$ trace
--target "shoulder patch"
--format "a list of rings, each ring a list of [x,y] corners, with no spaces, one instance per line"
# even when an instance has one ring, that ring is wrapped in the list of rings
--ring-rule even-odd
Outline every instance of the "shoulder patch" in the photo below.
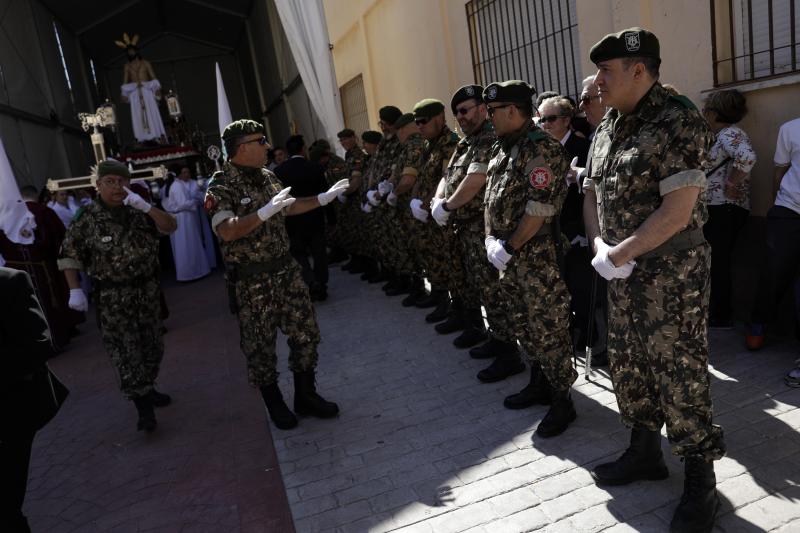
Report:
[[[527,135],[528,139],[532,141],[537,141],[548,138],[548,134],[541,130],[542,129],[538,129],[533,131],[529,131]]]
[[[692,110],[697,110],[697,109],[693,102],[687,97],[683,95],[670,95],[669,100],[676,102],[683,107]]]

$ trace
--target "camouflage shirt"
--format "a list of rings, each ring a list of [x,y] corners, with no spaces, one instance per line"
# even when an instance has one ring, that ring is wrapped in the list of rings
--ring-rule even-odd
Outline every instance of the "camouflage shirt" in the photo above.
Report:
[[[83,270],[91,277],[101,281],[118,283],[145,277],[154,276],[159,267],[158,255],[160,234],[153,220],[148,215],[129,206],[109,207],[99,198],[86,207],[68,228],[63,242],[58,265],[60,270],[69,269]]]
[[[326,167],[325,175],[327,183],[331,186],[341,179],[348,179],[349,175],[347,171],[347,164],[345,160],[339,156],[332,153]]]
[[[706,178],[701,168],[715,140],[705,121],[690,102],[683,97],[673,97],[657,82],[631,114],[623,115],[611,109],[597,128],[590,152],[588,175],[592,178],[584,182],[584,189],[596,191],[601,236],[608,243],[617,244],[629,236],[660,206],[663,196],[678,189],[689,186],[701,187],[702,191],[695,206],[687,230],[701,228],[707,219],[705,200]]]
[[[547,217],[546,223],[560,212],[567,193],[565,177],[568,170],[570,158],[561,144],[540,129],[531,120],[530,125],[497,141],[493,147],[491,160],[488,167],[485,199],[487,224],[491,230],[491,234],[499,238],[508,238],[517,227],[523,215]]]
[[[249,168],[226,162],[222,171],[214,174],[207,189],[204,206],[211,219],[211,225],[215,232],[218,225],[229,218],[245,216],[255,212],[270,201],[272,197],[285,188],[274,173],[264,168]],[[233,241],[219,240],[223,257],[227,264],[240,264],[252,262],[265,262],[285,256],[289,253],[289,241],[286,231],[283,211],[274,215],[246,236]]]
[[[423,156],[424,163],[419,177],[414,187],[413,196],[424,201],[430,199],[434,194],[442,177],[446,174],[447,166],[459,140],[458,135],[445,125],[439,136],[431,141],[426,141]]]
[[[459,141],[449,162],[446,177],[445,198],[451,197],[469,173],[486,174],[491,156],[492,147],[496,140],[495,132],[488,119],[478,130],[463,138]],[[475,220],[483,218],[484,208],[484,190],[481,190],[466,204],[452,212],[452,218],[454,222]]]
[[[359,146],[355,145],[345,153],[346,171],[346,177],[348,178],[361,176],[365,168],[368,157],[365,151]]]
[[[420,133],[413,133],[406,138],[405,142],[400,143],[400,149],[397,151],[396,156],[391,165],[391,180],[395,186],[399,185],[401,177],[405,175],[419,176],[423,161],[423,154],[425,147],[425,141]],[[402,196],[410,196],[411,190],[405,192]]]
[[[392,166],[398,154],[401,147],[399,140],[395,134],[390,137],[384,137],[379,144],[377,150],[370,163],[368,174],[368,184],[365,190],[376,188],[378,183],[384,180],[389,179],[392,175]]]

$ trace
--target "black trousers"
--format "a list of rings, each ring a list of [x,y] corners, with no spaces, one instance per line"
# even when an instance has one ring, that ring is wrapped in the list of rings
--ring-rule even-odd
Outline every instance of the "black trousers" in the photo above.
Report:
[[[717,321],[727,321],[731,319],[731,292],[732,286],[731,269],[733,252],[737,238],[749,215],[749,211],[741,207],[732,204],[708,205],[709,218],[703,229],[704,234],[711,247],[712,254],[710,278],[711,284],[710,307],[710,319]]]
[[[325,233],[324,228],[317,231],[303,231],[290,233],[290,253],[301,266],[303,279],[310,288],[326,288],[329,276]],[[311,262],[313,260],[313,268]]]
[[[759,284],[759,292],[751,322],[765,324],[774,321],[776,309],[785,294],[792,289],[793,283],[797,276],[800,265],[800,214],[782,206],[772,206],[767,215],[767,230],[766,235],[767,251],[767,267],[762,273]]]
[[[0,438],[0,492],[3,496],[0,499],[0,529],[5,532],[14,533],[29,533],[30,529],[26,518],[22,512],[22,508],[26,492],[31,452],[35,431],[20,429],[12,432],[13,434]]]
[[[565,256],[565,280],[571,299],[570,305],[571,331],[577,350],[583,350],[589,333],[587,329],[589,322],[593,278],[596,272],[591,264],[590,248],[573,245],[567,252]],[[607,296],[606,281],[598,275],[595,285],[595,303],[591,334],[592,344],[598,351],[605,349],[607,339],[598,337],[607,333]]]

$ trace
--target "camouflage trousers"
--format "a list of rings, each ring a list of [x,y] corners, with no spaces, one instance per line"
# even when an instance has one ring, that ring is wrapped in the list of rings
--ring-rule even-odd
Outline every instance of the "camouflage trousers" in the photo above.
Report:
[[[417,226],[409,207],[409,199],[406,195],[398,199],[397,206],[389,208],[394,210],[391,219],[391,224],[388,235],[384,236],[388,247],[388,262],[397,274],[402,275],[422,274],[422,268],[419,259],[418,247],[414,245],[418,238]]]
[[[274,383],[278,380],[276,345],[277,332],[279,328],[288,337],[290,370],[297,372],[312,370],[316,367],[318,356],[317,348],[320,341],[320,333],[307,287],[303,281],[298,265],[293,260],[291,265],[273,272],[265,272],[236,282],[236,293],[240,331],[240,345],[247,361],[248,378],[251,385],[257,387]]]
[[[463,286],[463,273],[461,259],[455,246],[455,237],[449,228],[440,226],[429,216],[427,223],[422,223],[415,219],[413,220],[419,228],[416,246],[418,251],[419,261],[429,282],[437,289],[446,289],[451,291],[454,295],[459,296]]]
[[[159,282],[154,279],[131,286],[99,288],[94,292],[97,302],[100,330],[103,344],[117,372],[120,389],[128,399],[146,394],[152,389],[157,378],[164,350],[160,316]]]
[[[389,251],[386,246],[386,240],[389,233],[390,221],[390,217],[393,216],[392,208],[384,203],[382,203],[378,206],[373,206],[370,213],[365,214],[366,224],[367,248],[371,257],[387,265]]]
[[[339,240],[339,244],[350,254],[358,253],[359,246],[358,237],[360,206],[355,196],[348,199],[346,203],[342,205],[339,210],[339,217],[337,220],[337,236]]]
[[[608,283],[609,313],[608,351],[612,380],[623,423],[631,427],[636,425],[658,431],[666,423],[668,437],[675,455],[700,455],[707,459],[719,459],[725,452],[722,429],[712,423],[712,408],[708,367],[707,321],[709,302],[710,248],[705,246],[682,251],[667,257],[640,259],[631,276],[625,280],[614,279]]]
[[[511,313],[508,318],[510,324],[532,363],[538,363],[554,390],[561,391],[568,389],[578,376],[572,364],[573,350],[570,336],[569,293],[558,269],[555,248],[549,235],[533,238],[514,254],[505,271],[499,275],[501,294],[511,305]]]
[[[460,223],[455,226],[455,246],[462,265],[463,279],[461,287],[457,292],[464,302],[464,307],[468,309],[479,308],[482,303],[486,310],[487,319],[493,337],[499,340],[507,342],[515,342],[516,334],[509,321],[511,314],[511,302],[503,296],[499,288],[499,281],[498,272],[488,260],[485,247],[485,232],[483,218],[469,223]]]

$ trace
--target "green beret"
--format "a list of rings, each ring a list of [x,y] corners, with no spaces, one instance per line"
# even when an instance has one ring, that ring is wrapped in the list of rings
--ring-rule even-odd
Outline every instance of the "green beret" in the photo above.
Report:
[[[339,132],[338,131],[337,137],[340,139],[346,138],[355,137],[355,131],[349,128],[346,128]]]
[[[394,123],[393,126],[397,129],[401,128],[413,122],[414,122],[414,115],[411,113],[402,114]]]
[[[361,137],[363,142],[373,144],[379,144],[383,137],[383,136],[380,132],[372,130],[367,131],[363,132]]]
[[[532,99],[536,93],[534,88],[526,82],[519,80],[509,80],[504,82],[495,82],[488,85],[483,92],[483,99],[487,104],[493,102],[509,102],[527,104],[533,105]]]
[[[97,179],[107,175],[113,175],[123,177],[130,180],[130,172],[127,166],[121,162],[113,159],[108,159],[101,162],[97,165]]]
[[[415,119],[418,118],[423,118],[430,119],[444,112],[445,108],[444,104],[440,100],[429,98],[419,101],[414,107],[412,111]]]
[[[392,124],[403,114],[401,110],[396,107],[392,106],[384,106],[379,111],[379,116],[382,121]]]
[[[474,98],[479,103],[483,102],[482,94],[485,89],[480,85],[465,85],[457,90],[454,94],[451,100],[451,110],[455,115],[456,111],[456,107],[461,103]]]
[[[650,31],[637,27],[633,27],[619,32],[607,35],[592,47],[590,51],[590,61],[596,64],[600,62],[616,58],[635,57],[648,57],[660,60],[660,46],[657,37]]]
[[[260,134],[264,134],[264,129],[261,123],[252,120],[246,119],[242,119],[233,122],[226,126],[223,132],[222,137],[223,140],[235,139],[236,138],[258,133]]]

